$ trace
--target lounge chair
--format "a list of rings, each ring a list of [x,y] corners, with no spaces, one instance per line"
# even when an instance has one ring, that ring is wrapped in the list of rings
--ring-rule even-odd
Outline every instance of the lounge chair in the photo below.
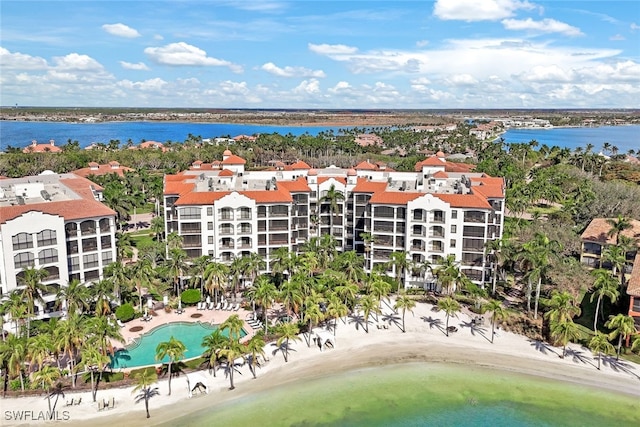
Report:
[[[115,397],[111,397],[111,400],[109,408],[111,409],[115,408]]]
[[[209,310],[214,310],[215,304],[214,302],[209,302],[208,307]]]
[[[233,307],[234,307],[234,303],[232,302],[230,302],[227,307],[226,310],[228,311],[232,311]]]
[[[222,305],[222,302],[218,302],[216,306],[215,305],[215,310],[220,310]]]
[[[241,303],[238,302],[238,304],[237,302],[233,308],[233,311],[238,311],[241,305]]]
[[[82,397],[81,397],[74,403],[72,404],[76,405],[80,405],[82,401]]]
[[[197,306],[197,310],[203,310],[205,307],[206,303],[204,302],[198,302]]]
[[[66,406],[70,406],[74,405],[74,398],[70,399],[72,400],[67,400],[66,402]]]
[[[99,400],[98,403],[98,411],[101,411],[105,409],[105,402],[103,400]]]

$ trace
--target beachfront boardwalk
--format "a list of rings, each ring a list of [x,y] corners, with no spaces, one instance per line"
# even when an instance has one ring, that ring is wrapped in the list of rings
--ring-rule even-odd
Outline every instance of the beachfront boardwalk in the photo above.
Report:
[[[128,426],[168,423],[181,415],[289,382],[362,367],[422,361],[468,364],[522,373],[640,395],[640,366],[621,360],[615,362],[615,357],[606,359],[600,372],[596,369],[597,361],[590,351],[577,345],[568,345],[568,357],[561,359],[562,349],[499,330],[493,345],[490,341],[491,326],[487,320],[483,323],[465,314],[450,319],[449,324],[458,330],[447,337],[445,333],[445,316],[428,304],[418,303],[412,312],[406,312],[406,334],[401,331],[402,313],[392,313],[392,301],[376,321],[372,315],[366,331],[362,316],[357,314],[338,321],[334,348],[326,348],[322,351],[316,346],[307,347],[306,338],[290,343],[289,363],[285,363],[282,355],[272,343],[267,343],[265,350],[268,361],[257,370],[257,379],[253,380],[247,365],[237,367],[242,375],[234,375],[236,389],[230,392],[228,379],[221,368],[215,377],[204,371],[210,392],[189,399],[185,375],[172,379],[172,396],[167,396],[168,386],[165,378],[158,383],[160,395],[150,400],[151,419],[145,419],[144,404],[134,404],[133,386],[121,389],[98,390],[97,400],[115,398],[116,406],[108,411],[99,411],[89,392],[74,394],[72,390],[65,390],[66,399],[82,397],[82,404],[57,409],[69,411],[69,421],[64,422],[65,426],[80,425],[105,426],[121,423]],[[47,410],[47,401],[40,396],[13,399],[9,405],[17,410]],[[166,313],[158,316],[158,322],[181,320],[201,311],[190,309],[181,315]],[[216,312],[207,313],[208,319],[218,323],[232,312]],[[19,425],[6,421],[3,425]]]

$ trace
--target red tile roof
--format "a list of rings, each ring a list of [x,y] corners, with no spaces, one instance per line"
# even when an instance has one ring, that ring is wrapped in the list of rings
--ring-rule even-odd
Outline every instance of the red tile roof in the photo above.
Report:
[[[128,167],[122,166],[115,168],[112,167],[112,163],[120,164],[116,162],[111,162],[108,164],[99,165],[99,164],[95,162],[90,162],[88,168],[82,168],[71,172],[77,175],[82,177],[86,177],[90,175],[99,176],[107,175],[113,173],[114,173],[122,177],[125,171],[133,171],[133,169]]]
[[[231,170],[227,169],[223,169],[223,170],[219,172],[218,176],[221,177],[232,177],[234,174]]]
[[[582,240],[597,242],[603,244],[615,244],[616,240],[615,235],[610,237],[606,235],[612,228],[605,218],[594,218],[581,235]],[[640,221],[631,219],[632,228],[624,231],[620,234],[632,238],[640,238]]]
[[[289,203],[293,201],[292,197],[288,190],[283,188],[279,185],[277,190],[269,190],[245,191],[239,192],[248,197],[254,199],[258,203],[276,203],[280,202],[285,203]]]
[[[433,176],[434,178],[438,178],[445,179],[449,177],[449,176],[446,172],[442,171],[437,171]]]
[[[317,183],[320,184],[327,181],[331,179],[334,179],[339,182],[345,185],[346,185],[346,178],[342,177],[318,177],[318,179]]]
[[[301,161],[300,160],[289,166],[291,169],[292,170],[306,170],[311,169],[311,166],[306,163],[307,162]]]
[[[387,186],[387,182],[371,181],[365,178],[358,178],[356,185],[353,190],[353,192],[367,193],[371,193],[380,192],[386,190]]]
[[[377,170],[378,168],[377,166],[367,161],[363,161],[354,167],[357,170]]]
[[[164,186],[164,195],[182,195],[186,194],[190,192],[194,189],[195,183],[189,183],[181,181],[165,181]]]
[[[410,201],[414,200],[417,198],[425,195],[425,193],[392,191],[393,192],[386,191],[381,192],[377,192],[373,194],[370,200],[370,204],[385,204],[402,205],[406,205]]]
[[[49,143],[45,143],[39,144],[34,140],[31,145],[28,146],[23,149],[23,153],[40,153],[47,152],[56,153],[63,152],[61,148],[56,146],[53,140],[49,141]]]
[[[445,162],[444,162],[437,157],[436,156],[432,156],[420,162],[416,163],[415,167],[414,168],[415,171],[421,171],[424,166],[438,166],[444,168],[445,166]]]
[[[277,185],[283,187],[290,192],[310,192],[311,190],[305,178],[304,177],[300,177],[293,181],[277,181]]]
[[[502,185],[478,185],[471,187],[472,192],[477,193],[482,196],[486,198],[504,198],[505,194],[504,189]]]
[[[473,171],[474,168],[475,170],[475,165],[463,163],[450,162],[446,162],[445,165],[445,171],[448,172],[467,173]]]
[[[473,208],[490,209],[492,208],[486,199],[475,194],[440,194],[436,193],[432,195],[438,198],[449,204],[451,207],[468,208]]]
[[[232,154],[222,161],[221,163],[225,165],[242,165],[246,164],[246,160],[236,155]]]
[[[640,297],[640,251],[636,256],[634,261],[633,268],[631,275],[627,284],[627,294],[636,297]]]
[[[191,192],[181,195],[176,202],[175,205],[179,206],[200,205],[212,205],[214,202],[231,193],[230,191],[219,191],[217,192]]]

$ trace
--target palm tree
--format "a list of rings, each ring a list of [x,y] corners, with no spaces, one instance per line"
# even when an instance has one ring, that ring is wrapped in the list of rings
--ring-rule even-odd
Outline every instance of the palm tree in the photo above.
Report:
[[[620,240],[620,236],[623,231],[633,228],[631,221],[627,218],[619,214],[616,219],[612,218],[606,219],[606,221],[612,228],[607,232],[607,236],[610,237],[616,236],[616,245],[618,245]]]
[[[368,330],[369,318],[372,312],[377,314],[380,310],[378,300],[372,295],[363,295],[359,300],[359,304],[360,308],[363,312],[363,317],[364,327],[367,334]]]
[[[256,379],[256,370],[257,360],[258,356],[265,356],[264,348],[265,344],[263,337],[262,330],[253,336],[246,344],[246,349],[250,354],[250,361],[249,366],[254,379]]]
[[[616,359],[618,359],[621,353],[622,341],[636,332],[634,318],[630,316],[621,313],[614,316],[613,315],[609,316],[609,320],[605,324],[606,327],[612,330],[610,337],[612,339],[618,337],[618,341],[616,353]]]
[[[254,296],[255,301],[262,307],[264,320],[265,334],[267,333],[268,321],[267,317],[268,309],[272,306],[273,302],[278,295],[278,292],[275,286],[269,279],[267,276],[262,275],[257,279],[253,285],[255,289]]]
[[[416,305],[416,302],[405,293],[400,293],[396,299],[396,302],[393,309],[402,309],[402,332],[404,333],[406,332],[405,325],[405,314],[407,310],[413,313],[413,309]]]
[[[551,296],[547,304],[550,309],[549,311],[545,313],[544,317],[548,319],[550,323],[568,321],[572,321],[575,316],[579,315],[581,311],[580,307],[576,303],[574,297],[566,291],[561,291],[553,290]]]
[[[30,367],[37,367],[39,369],[44,366],[44,361],[51,355],[50,349],[52,346],[52,336],[41,333],[29,338],[27,342],[27,355]]]
[[[72,387],[75,388],[76,384],[76,371],[75,367],[77,355],[81,350],[86,338],[86,330],[84,320],[81,316],[77,314],[70,315],[66,321],[60,323],[59,333],[57,346],[63,349],[69,360],[70,373],[72,377]]]
[[[398,283],[398,288],[397,292],[400,293],[401,287],[405,277],[405,272],[409,267],[411,265],[411,261],[407,257],[406,251],[395,251],[390,254],[390,258],[389,265],[393,267],[395,274],[396,279]]]
[[[244,349],[242,345],[237,340],[233,339],[229,339],[224,343],[222,348],[219,352],[220,356],[224,357],[227,362],[227,366],[230,383],[230,390],[236,389],[233,382],[233,376],[235,368],[235,361],[239,356],[243,354]]]
[[[631,351],[634,352],[640,352],[640,333],[636,333],[634,336],[633,343],[632,341]]]
[[[535,294],[534,311],[534,319],[537,319],[538,307],[540,296],[542,281],[551,267],[551,257],[557,257],[562,248],[561,244],[557,240],[553,240],[542,233],[536,233],[533,239],[522,246],[523,250],[522,257],[527,261],[530,266],[529,277],[529,283],[533,280],[537,281]],[[528,292],[529,296],[530,301],[530,292]]]
[[[615,303],[620,294],[619,293],[617,280],[612,276],[611,272],[605,269],[596,269],[590,273],[596,277],[593,287],[593,292],[589,301],[593,303],[594,299],[597,298],[594,317],[594,332],[597,332],[598,315],[603,298],[606,297],[613,303]]]
[[[348,282],[336,286],[335,291],[339,297],[343,299],[344,303],[347,307],[352,307],[358,293],[359,289],[358,285],[352,282]]]
[[[569,318],[559,318],[553,320],[550,325],[551,337],[558,342],[563,345],[563,351],[560,357],[564,358],[566,354],[566,347],[569,342],[578,339],[581,335],[577,325]]]
[[[364,274],[363,266],[364,264],[364,258],[356,253],[355,251],[347,251],[336,256],[335,264],[339,267],[339,270],[345,274],[347,280],[352,282],[357,283],[361,280]]]
[[[620,246],[617,245],[613,246],[609,246],[602,251],[602,262],[608,262],[612,265],[612,269],[613,275],[619,274],[621,287],[624,287],[625,279],[625,271],[626,255],[624,250]]]
[[[334,319],[334,336],[336,335],[337,327],[337,319],[344,316],[348,315],[348,308],[346,304],[340,300],[337,294],[330,294],[326,312],[327,316]]]
[[[56,298],[60,307],[66,310],[68,315],[73,314],[77,312],[81,314],[89,308],[90,292],[88,287],[76,279],[73,279],[68,282],[67,286],[60,287]]]
[[[589,347],[593,352],[597,353],[598,364],[597,369],[600,370],[601,368],[601,358],[602,354],[612,354],[615,352],[615,348],[613,346],[609,341],[608,336],[598,331],[595,331],[595,334],[592,338],[589,343]]]
[[[223,263],[212,262],[207,265],[203,277],[204,286],[209,294],[213,294],[214,302],[218,302],[218,294],[224,287],[224,283],[226,283],[229,273],[229,267]]]
[[[113,295],[113,283],[108,280],[101,280],[97,282],[94,282],[90,288],[91,298],[95,305],[95,314],[99,316],[105,316],[111,313],[111,299]]]
[[[485,304],[484,309],[487,311],[491,311],[492,313],[491,319],[492,327],[491,343],[493,344],[495,335],[495,329],[496,323],[505,319],[508,317],[508,313],[507,309],[503,306],[501,302],[497,300],[492,300]]]
[[[158,387],[150,387],[157,382],[157,374],[147,369],[142,369],[135,378],[137,385],[132,391],[132,393],[140,392],[135,399],[136,404],[142,401],[145,401],[146,418],[150,418],[149,409],[149,400],[153,397],[160,395]]]
[[[135,263],[130,271],[131,277],[135,284],[137,290],[139,307],[140,311],[142,311],[143,301],[142,302],[143,287],[148,286],[152,281],[155,273],[152,261],[147,257],[140,259]]]
[[[305,310],[304,316],[304,320],[308,322],[308,335],[309,333],[308,347],[310,347],[311,338],[313,330],[313,325],[319,323],[324,318],[324,314],[321,312],[319,304],[314,301],[310,301]]]
[[[279,296],[279,300],[285,307],[289,316],[290,316],[294,313],[298,314],[301,306],[303,303],[303,295],[301,287],[301,280],[289,280],[281,285]],[[298,277],[297,274],[294,278]]]
[[[123,263],[119,261],[115,261],[117,262],[113,262],[107,266],[104,271],[104,276],[112,281],[113,287],[113,292],[116,299],[118,303],[122,303],[122,297],[121,288],[125,286],[130,280],[129,272]]]
[[[332,184],[326,194],[321,198],[320,202],[329,205],[330,221],[330,228],[329,235],[333,237],[333,231],[334,217],[340,213],[340,209],[339,206],[340,202],[344,200],[344,194],[336,189],[334,184]]]
[[[451,254],[439,261],[438,265],[433,269],[433,273],[437,278],[446,294],[451,294],[454,284],[459,283],[462,274],[459,268],[459,263],[455,260],[455,255]]]
[[[158,241],[162,240],[163,235],[165,227],[164,226],[164,218],[161,216],[157,216],[151,219],[149,231],[153,234],[154,239]]]
[[[449,296],[443,298],[438,301],[437,306],[440,310],[444,311],[446,316],[446,322],[445,329],[447,338],[449,335],[449,320],[451,316],[455,317],[457,312],[460,311],[460,304],[455,300]]]
[[[169,258],[167,261],[167,266],[173,275],[174,281],[174,292],[180,300],[180,279],[187,265],[186,262],[187,256],[186,251],[180,248],[172,248],[169,253]]]
[[[15,327],[15,334],[19,336],[21,335],[21,327],[24,323],[24,321],[27,317],[27,305],[21,295],[20,291],[16,289],[10,293],[6,299],[0,306],[0,314],[3,316],[8,315],[14,323]]]
[[[221,329],[219,328],[213,331],[210,335],[205,336],[202,341],[202,346],[206,349],[204,353],[207,357],[208,362],[210,367],[213,372],[213,376],[216,377],[216,363],[219,359],[219,352],[223,347],[228,338],[223,335]]]
[[[185,345],[180,341],[171,336],[169,341],[160,342],[156,348],[156,360],[162,361],[165,357],[169,356],[168,369],[168,374],[169,378],[168,385],[169,390],[168,395],[171,395],[171,389],[172,367],[173,363],[178,361],[183,358],[186,351]]]
[[[44,304],[43,294],[47,293],[49,291],[49,287],[41,283],[48,275],[48,271],[44,269],[37,269],[34,267],[30,267],[23,270],[22,274],[18,280],[18,284],[22,287],[21,292],[21,297],[26,301],[27,307],[27,337],[30,332],[30,321],[34,314],[34,305],[36,301]]]
[[[24,364],[27,360],[28,353],[27,348],[27,339],[23,337],[19,337],[15,335],[11,334],[7,337],[5,344],[8,350],[4,357],[6,360],[9,374],[19,377],[22,391],[25,391],[23,372]]]
[[[260,271],[265,269],[266,265],[265,261],[259,254],[251,252],[248,256],[242,257],[243,263],[243,267],[242,276],[246,278],[248,277],[251,281],[252,284],[260,272]],[[234,298],[237,291],[237,289],[234,289]]]
[[[100,372],[100,380],[106,366],[110,363],[111,359],[100,351],[97,346],[87,346],[83,348],[81,355],[81,366],[90,372],[92,396],[94,402],[96,402],[97,392],[99,381],[96,381],[94,376],[96,372]]]
[[[53,385],[61,376],[60,371],[56,368],[52,366],[46,365],[48,366],[41,366],[33,375],[33,380],[32,387],[35,388],[41,387],[45,390],[47,394],[49,419],[53,419],[54,413],[51,406],[51,395],[50,390]]]
[[[228,338],[231,340],[238,340],[241,338],[241,334],[244,324],[244,323],[240,318],[238,314],[234,314],[229,317],[223,322],[220,324],[219,328],[224,331],[224,330],[228,330]]]
[[[123,342],[124,340],[119,327],[113,320],[105,316],[96,316],[89,318],[86,322],[87,328],[90,333],[90,338],[94,339],[94,344],[101,352],[101,354],[106,355],[113,352],[111,341],[113,340]]]
[[[289,340],[297,341],[300,341],[301,339],[298,334],[299,334],[299,329],[297,324],[287,322],[279,325],[277,331],[280,336],[275,343],[278,348],[282,348],[284,343],[284,348],[283,355],[286,363],[288,361]]]

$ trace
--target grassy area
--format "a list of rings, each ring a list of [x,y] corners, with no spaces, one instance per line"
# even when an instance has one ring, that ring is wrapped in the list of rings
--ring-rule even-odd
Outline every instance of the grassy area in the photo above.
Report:
[[[144,214],[151,213],[155,211],[155,205],[152,203],[147,203],[141,207],[137,207],[135,213],[138,214]],[[130,212],[131,214],[134,212]]]
[[[133,246],[138,247],[151,244],[153,242],[153,238],[148,230],[145,231],[136,233],[132,233],[130,234],[131,240]]]

